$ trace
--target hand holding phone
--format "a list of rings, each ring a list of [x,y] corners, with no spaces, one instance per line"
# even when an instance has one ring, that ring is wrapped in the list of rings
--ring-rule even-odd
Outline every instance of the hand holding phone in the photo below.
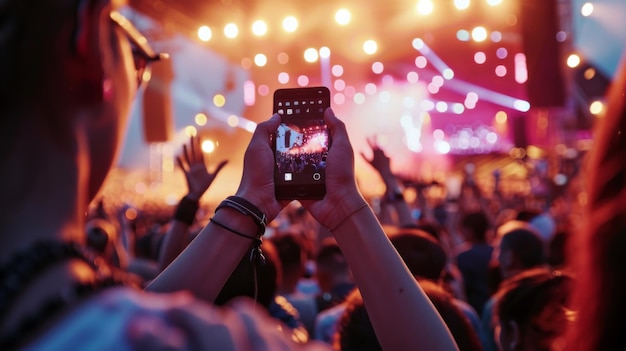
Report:
[[[331,143],[329,131],[324,121],[324,112],[330,105],[330,90],[324,87],[297,88],[279,89],[274,92],[273,112],[281,115],[281,123],[274,135],[273,146],[275,164],[274,171],[275,194],[277,199],[282,200],[307,199],[322,199],[326,193],[325,179],[326,158]]]

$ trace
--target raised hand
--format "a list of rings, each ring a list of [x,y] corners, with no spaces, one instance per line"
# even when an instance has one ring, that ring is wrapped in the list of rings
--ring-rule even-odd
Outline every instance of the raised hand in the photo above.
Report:
[[[324,114],[324,118],[331,134],[332,143],[327,158],[326,189],[327,187],[326,196],[320,200],[302,200],[301,202],[306,209],[323,225],[327,228],[333,228],[342,220],[359,208],[364,206],[366,203],[360,193],[356,184],[354,165],[354,152],[347,133],[345,124],[336,117],[332,109],[328,108]]]
[[[273,171],[274,173],[274,154],[271,147],[272,136],[280,124],[281,118],[279,114],[274,114],[269,120],[259,123],[245,152],[242,178],[238,189],[236,195],[241,197],[249,201],[261,210],[267,217],[270,222],[290,201],[284,201],[278,202],[275,197]]]
[[[372,151],[372,159],[367,158],[365,154],[361,151],[361,156],[373,167],[385,178],[385,176],[392,176],[390,165],[390,159],[372,138],[368,138],[367,141]]]
[[[179,166],[184,172],[188,187],[188,192],[187,196],[192,200],[199,200],[215,179],[218,174],[228,161],[226,160],[221,161],[213,172],[209,172],[205,160],[204,154],[201,149],[200,140],[196,137],[192,136],[188,145],[183,145],[183,152],[176,159]]]

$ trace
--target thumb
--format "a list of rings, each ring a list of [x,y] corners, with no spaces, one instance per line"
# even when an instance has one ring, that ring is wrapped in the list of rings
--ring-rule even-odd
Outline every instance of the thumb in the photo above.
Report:
[[[269,120],[263,122],[258,124],[254,132],[251,140],[250,145],[261,143],[267,144],[269,141],[269,139],[276,130],[280,124],[281,118],[279,114],[273,114]]]

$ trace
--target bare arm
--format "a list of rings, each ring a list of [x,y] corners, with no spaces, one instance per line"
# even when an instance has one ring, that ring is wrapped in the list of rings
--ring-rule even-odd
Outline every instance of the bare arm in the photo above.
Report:
[[[206,301],[213,302],[228,278],[245,253],[253,244],[252,240],[238,235],[213,223],[209,223],[172,263],[148,285],[147,290],[161,292],[188,290]],[[257,206],[271,221],[286,204],[280,204],[274,199],[273,176],[273,163],[267,161],[274,159],[269,144],[271,134],[278,126],[281,118],[275,114],[269,121],[259,124],[251,140],[245,155],[243,176],[237,195]],[[222,208],[212,218],[233,230],[254,237],[258,231],[258,226],[252,218],[231,208]]]
[[[368,139],[368,143],[372,151],[373,156],[370,160],[361,152],[362,157],[378,172],[385,185],[385,191],[381,203],[381,215],[379,218],[383,224],[389,224],[401,226],[406,226],[415,224],[409,207],[402,194],[402,190],[396,177],[392,172],[390,166],[390,159],[379,147],[373,140]]]
[[[184,173],[188,188],[188,193],[185,197],[189,200],[197,203],[213,182],[222,168],[226,165],[227,161],[221,161],[217,166],[214,172],[209,172],[205,162],[204,152],[202,152],[199,139],[192,136],[190,139],[189,146],[183,144],[183,153],[177,157],[178,165]],[[174,217],[165,236],[162,248],[159,255],[159,272],[166,268],[183,250],[187,246],[190,225],[186,223],[178,218]]]
[[[458,350],[456,345],[446,325],[432,304],[418,284],[389,240],[373,212],[359,193],[354,176],[354,155],[344,124],[334,116],[330,108],[326,113],[325,117],[332,134],[333,144],[327,159],[327,197],[318,201],[302,201],[303,204],[320,223],[331,230],[350,266],[357,284],[362,294],[367,311],[379,341],[384,350],[404,350],[417,348],[428,350]]]

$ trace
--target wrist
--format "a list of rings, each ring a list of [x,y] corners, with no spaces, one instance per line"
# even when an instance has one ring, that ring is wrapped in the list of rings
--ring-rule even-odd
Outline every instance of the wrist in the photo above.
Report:
[[[220,203],[215,210],[216,214],[220,210],[224,208],[229,208],[238,212],[250,218],[254,222],[257,227],[257,235],[258,237],[262,236],[265,232],[268,221],[266,214],[262,211],[255,205],[246,199],[242,197],[238,196],[229,196]]]
[[[201,194],[197,194],[190,192],[185,195],[185,197],[193,201],[194,201],[198,202],[201,197]]]
[[[195,220],[196,213],[199,208],[199,202],[185,195],[180,201],[178,205],[175,210],[173,218],[176,220],[186,224],[186,225],[191,226]]]

